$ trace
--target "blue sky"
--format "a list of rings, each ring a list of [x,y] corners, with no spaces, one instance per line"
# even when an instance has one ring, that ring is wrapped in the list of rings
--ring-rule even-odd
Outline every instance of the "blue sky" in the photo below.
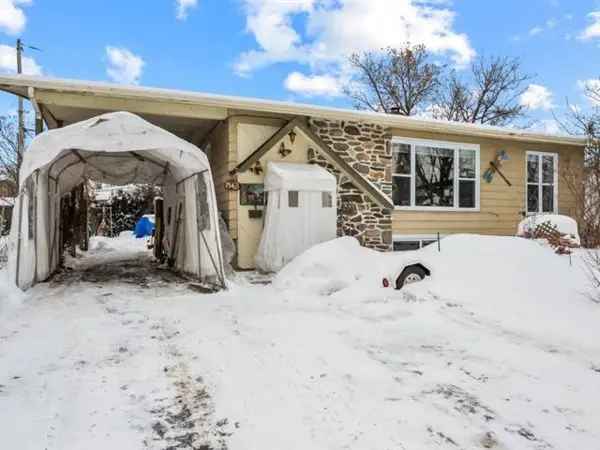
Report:
[[[348,52],[401,44],[407,41],[425,43],[439,60],[448,61],[460,70],[477,54],[520,57],[526,72],[534,75],[533,86],[524,101],[530,106],[530,116],[539,121],[537,126],[552,129],[552,112],[562,113],[567,96],[572,103],[587,107],[581,91],[582,82],[600,77],[600,0],[505,0],[501,1],[459,0],[176,0],[83,2],[74,0],[0,0],[0,72],[14,71],[12,48],[16,38],[21,36],[26,43],[42,48],[42,52],[27,51],[27,71],[54,77],[137,83],[143,85],[351,107],[350,103],[339,90],[352,76],[345,62]],[[0,94],[0,112],[14,110],[17,100],[5,94]]]

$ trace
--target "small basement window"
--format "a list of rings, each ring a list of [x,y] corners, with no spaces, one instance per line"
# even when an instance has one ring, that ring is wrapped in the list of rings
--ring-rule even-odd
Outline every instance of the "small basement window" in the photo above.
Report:
[[[295,208],[299,207],[299,192],[297,191],[289,191],[288,194],[288,206],[291,208]]]
[[[394,237],[393,244],[393,251],[397,252],[418,250],[426,247],[432,244],[437,244],[437,236],[425,235],[427,236],[400,236]],[[441,238],[444,236],[440,236],[440,240]]]
[[[333,206],[333,196],[331,192],[322,192],[322,207],[325,208],[332,208]]]
[[[421,248],[421,244],[420,241],[394,241],[393,245],[393,249],[395,252],[406,251],[410,251],[417,250]]]

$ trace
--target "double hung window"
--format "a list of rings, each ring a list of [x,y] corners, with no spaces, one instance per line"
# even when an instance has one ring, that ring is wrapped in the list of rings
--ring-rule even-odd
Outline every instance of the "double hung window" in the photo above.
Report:
[[[527,175],[526,206],[528,214],[545,213],[553,213],[557,212],[557,193],[558,155],[553,153],[533,152],[527,152]]]

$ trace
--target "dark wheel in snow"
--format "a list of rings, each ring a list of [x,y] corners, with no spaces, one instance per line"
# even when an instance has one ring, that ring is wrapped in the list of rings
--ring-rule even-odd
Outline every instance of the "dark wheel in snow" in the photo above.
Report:
[[[401,289],[406,286],[424,280],[427,274],[423,267],[416,265],[412,266],[406,267],[398,278],[396,284],[396,289]]]

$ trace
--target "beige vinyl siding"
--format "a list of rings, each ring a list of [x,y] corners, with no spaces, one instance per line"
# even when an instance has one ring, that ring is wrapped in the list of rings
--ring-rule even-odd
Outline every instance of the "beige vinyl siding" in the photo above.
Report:
[[[581,147],[550,144],[525,143],[510,141],[468,138],[459,136],[433,133],[419,133],[395,129],[392,136],[476,144],[480,145],[481,170],[480,177],[480,211],[476,212],[451,211],[447,212],[405,211],[394,210],[393,215],[393,234],[398,235],[443,234],[468,233],[506,235],[513,235],[525,209],[526,163],[526,151],[537,151],[557,153],[559,170],[558,183],[558,210],[560,214],[573,215],[575,211],[574,198],[562,180],[561,172],[570,164],[583,164],[583,151]],[[503,164],[501,171],[513,185],[509,187],[497,173],[490,184],[481,178],[498,151],[505,149],[511,159]]]
[[[282,127],[286,124],[286,120],[241,116],[234,119],[236,134],[235,146],[238,161],[242,161],[250,155]],[[238,253],[237,258],[237,266],[242,269],[251,269],[255,267],[255,258],[263,229],[263,219],[251,219],[248,212],[256,207],[239,205],[239,193],[237,193],[235,207],[238,213],[237,220]],[[255,174],[250,171],[246,171],[238,174],[239,183],[264,183],[268,162],[273,161],[283,161],[293,163],[307,163],[309,143],[299,132],[293,145],[286,135],[282,141],[292,152],[284,158],[278,152],[279,142],[259,160],[264,171],[259,174]]]

